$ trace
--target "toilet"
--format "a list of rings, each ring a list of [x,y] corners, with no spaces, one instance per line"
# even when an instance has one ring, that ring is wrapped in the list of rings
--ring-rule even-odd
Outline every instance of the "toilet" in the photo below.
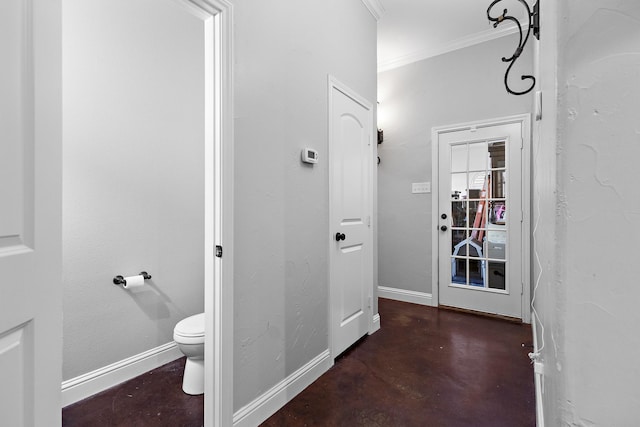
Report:
[[[204,394],[204,329],[205,324],[204,313],[200,313],[186,318],[177,323],[174,329],[174,333],[173,338],[181,352],[187,357],[183,377],[183,390],[186,394],[193,395]]]

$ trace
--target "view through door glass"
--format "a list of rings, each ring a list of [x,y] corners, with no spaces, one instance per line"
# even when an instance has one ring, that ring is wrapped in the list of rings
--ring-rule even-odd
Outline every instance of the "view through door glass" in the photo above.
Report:
[[[451,286],[475,289],[501,293],[506,293],[507,289],[506,277],[507,255],[507,226],[508,204],[506,187],[508,175],[504,140],[490,141],[468,142],[450,145],[451,172]]]

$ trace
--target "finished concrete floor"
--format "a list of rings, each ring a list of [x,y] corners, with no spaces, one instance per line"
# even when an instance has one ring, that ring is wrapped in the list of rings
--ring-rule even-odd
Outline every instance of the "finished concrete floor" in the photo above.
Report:
[[[481,427],[535,427],[535,406],[533,370],[528,354],[531,349],[531,326],[482,316],[388,300],[380,298],[381,329],[352,348],[336,361],[336,365],[264,423],[263,427],[298,426]]]
[[[535,427],[535,412],[533,369],[527,354],[531,349],[531,326],[476,315],[380,299],[381,329],[345,352],[330,370],[261,425],[266,427],[287,426],[447,427]],[[181,380],[184,358],[171,363],[63,409],[63,427],[88,426],[141,427],[145,426],[190,427],[202,426],[203,412],[203,396],[186,396],[181,390]]]

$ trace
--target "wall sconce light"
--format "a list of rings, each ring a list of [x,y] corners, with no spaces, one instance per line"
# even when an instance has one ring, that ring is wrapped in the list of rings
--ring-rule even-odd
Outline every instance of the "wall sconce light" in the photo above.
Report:
[[[529,88],[523,91],[515,91],[510,88],[508,82],[508,76],[512,67],[521,54],[528,40],[531,30],[538,41],[539,39],[540,26],[539,21],[539,1],[536,1],[532,11],[525,0],[517,0],[526,8],[528,20],[526,31],[526,35],[523,36],[523,30],[521,24],[518,19],[507,14],[507,8],[504,9],[502,15],[495,17],[491,16],[491,11],[494,6],[504,0],[494,0],[487,9],[487,17],[489,21],[494,22],[493,27],[495,28],[501,23],[505,21],[511,21],[515,22],[518,28],[520,36],[519,44],[514,53],[510,58],[503,57],[501,61],[510,63],[505,73],[504,82],[507,92],[514,95],[523,95],[531,91],[535,86],[536,80],[534,76],[530,75],[522,75],[521,80],[530,80],[531,84]]]

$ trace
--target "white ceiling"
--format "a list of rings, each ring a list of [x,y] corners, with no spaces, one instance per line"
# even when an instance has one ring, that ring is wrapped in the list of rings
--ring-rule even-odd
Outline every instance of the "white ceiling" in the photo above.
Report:
[[[491,0],[377,0],[384,10],[378,22],[378,71],[383,71],[443,53],[515,32],[515,26],[509,23],[502,23],[495,30],[486,15]],[[496,6],[491,16],[498,16],[506,6],[510,14],[520,17],[526,16],[525,9],[515,0],[506,0]]]

